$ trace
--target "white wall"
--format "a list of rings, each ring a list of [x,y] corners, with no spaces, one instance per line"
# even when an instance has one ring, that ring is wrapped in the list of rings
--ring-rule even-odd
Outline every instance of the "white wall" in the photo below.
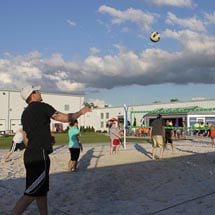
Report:
[[[11,130],[12,125],[13,123],[13,127],[17,127],[18,128],[20,124],[20,120],[21,112],[23,111],[24,107],[24,103],[21,99],[19,92],[1,91],[0,92],[0,120],[5,120],[4,129],[2,125],[0,125],[0,130]]]
[[[21,114],[24,109],[27,105],[21,98],[19,92],[10,91],[6,91],[0,90],[0,130],[9,130],[14,129],[19,127],[20,123]],[[93,126],[96,130],[107,131],[106,124],[109,119],[114,117],[116,118],[119,116],[124,114],[124,110],[123,105],[116,107],[96,108],[92,110],[92,112],[85,115],[79,118],[79,125],[84,127]],[[66,113],[78,111],[82,106],[84,101],[84,96],[77,96],[64,94],[44,93],[42,92],[43,101],[48,103],[52,105],[57,110],[61,112],[66,112]],[[215,108],[215,98],[210,100],[201,100],[191,101],[173,102],[161,103],[141,105],[136,105],[128,106],[128,120],[132,122],[133,119],[130,119],[130,111],[149,111],[157,109],[165,108],[182,108],[194,106],[198,106],[204,108]],[[137,119],[137,125],[139,125],[142,114],[134,114]],[[64,130],[68,125],[68,123],[64,123]],[[65,110],[65,104],[68,108],[68,110]],[[101,114],[103,114],[103,119],[101,118]]]
[[[83,105],[84,101],[84,97],[82,96],[76,96],[61,94],[42,94],[43,101],[50,104],[51,105],[58,111],[65,113],[73,113],[79,111]],[[82,125],[84,124],[84,118],[83,116],[79,118],[79,124]],[[68,123],[63,123],[63,129],[65,129],[68,127]],[[51,124],[56,123],[60,123],[53,120],[52,120]],[[64,108],[67,107],[67,109]]]
[[[0,93],[0,131],[3,130],[11,130],[15,131],[16,130],[20,127],[21,123],[21,115],[24,109],[27,105],[25,101],[20,97],[20,92],[12,91],[5,91],[1,90]],[[83,96],[79,96],[60,94],[54,94],[42,93],[42,97],[44,102],[48,103],[54,107],[58,111],[67,113],[79,111],[81,107],[82,106],[84,101],[84,97]],[[63,124],[64,128],[68,127],[68,122]],[[83,119],[83,117],[81,117],[79,122],[82,123]],[[67,106],[68,110],[65,110],[65,105]]]

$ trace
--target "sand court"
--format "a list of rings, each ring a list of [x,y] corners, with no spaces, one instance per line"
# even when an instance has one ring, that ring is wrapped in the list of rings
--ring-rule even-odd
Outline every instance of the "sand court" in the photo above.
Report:
[[[215,148],[211,147],[209,138],[202,142],[196,141],[176,141],[174,153],[170,150],[164,152],[164,159],[160,160],[151,160],[151,154],[152,146],[148,143],[128,143],[126,150],[121,148],[119,155],[109,155],[109,144],[84,145],[84,150],[81,154],[79,168],[79,172],[67,172],[67,165],[69,154],[67,146],[57,146],[51,155],[51,159],[49,203],[49,215],[70,215],[74,214],[83,215],[107,215],[111,214],[116,215],[153,215],[151,214],[166,215],[179,214],[183,215],[204,214],[211,215],[215,213],[215,188],[214,184],[215,180]],[[9,162],[1,163],[0,190],[1,197],[0,202],[0,215],[7,215],[24,190],[25,182],[25,170],[22,161],[18,158],[21,154],[15,153]],[[36,206],[33,203],[24,214],[29,215],[38,214]],[[6,151],[1,149],[0,154],[1,158]]]

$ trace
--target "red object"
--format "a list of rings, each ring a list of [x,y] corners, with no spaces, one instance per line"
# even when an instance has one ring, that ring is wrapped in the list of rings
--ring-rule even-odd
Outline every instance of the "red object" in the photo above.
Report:
[[[113,145],[119,145],[120,143],[119,139],[114,139],[113,141]]]
[[[114,122],[119,120],[116,118],[112,118],[107,121]]]
[[[215,130],[211,130],[210,136],[213,137],[215,137]]]

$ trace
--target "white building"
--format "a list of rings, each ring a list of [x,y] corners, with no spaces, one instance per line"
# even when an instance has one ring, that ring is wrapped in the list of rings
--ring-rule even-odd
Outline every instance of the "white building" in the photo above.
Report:
[[[13,91],[0,90],[0,131],[7,131],[11,130],[15,131],[21,124],[21,114],[27,104],[21,99],[19,92]],[[175,108],[197,107],[204,108],[215,108],[215,99],[211,99],[205,100],[201,100],[181,101],[162,103],[157,103],[142,105],[136,105],[128,106],[128,119],[132,126],[135,117],[137,121],[137,126],[140,126],[142,117],[148,112],[153,110]],[[94,108],[91,112],[84,115],[79,118],[79,125],[86,127],[93,127],[97,131],[108,131],[107,123],[109,119],[114,118],[119,119],[120,123],[123,123],[124,113],[124,105],[115,107]],[[84,101],[84,96],[79,96],[64,94],[42,93],[43,101],[52,105],[57,110],[61,112],[67,113],[74,112],[78,111],[83,105]],[[191,113],[186,116],[187,123],[191,118],[193,122],[194,121],[200,119],[205,121],[206,115],[210,117],[210,119],[215,120],[215,111],[212,110],[210,113]],[[51,125],[52,129],[57,127],[55,126],[58,122],[52,120]],[[63,123],[63,129],[67,129],[68,123]]]
[[[24,100],[21,99],[20,92],[14,91],[0,90],[0,131],[15,131],[20,127],[21,123],[21,115],[24,109],[27,105]],[[55,109],[61,112],[67,113],[79,111],[82,106],[84,101],[84,96],[79,96],[60,94],[43,93],[42,96],[44,102],[51,104]],[[51,123],[51,127],[54,128],[57,122],[53,121]],[[84,125],[83,118],[83,116],[81,116],[79,122]],[[65,129],[68,125],[68,123],[64,123],[63,125],[63,129]]]
[[[183,115],[184,119],[188,123],[187,126],[191,126],[191,122],[200,120],[206,122],[208,118],[215,123],[215,104],[215,99],[201,99],[203,100],[180,101],[175,102],[157,103],[142,105],[136,105],[128,106],[128,111],[127,118],[133,126],[134,118],[136,118],[137,123],[137,127],[141,125],[143,116],[149,112],[155,110],[164,109],[189,108],[196,107],[210,109],[208,108],[214,109],[210,111],[204,112],[203,111],[197,112],[191,112]],[[91,113],[88,113],[85,117],[84,121],[86,126],[94,126],[95,130],[106,131],[108,130],[107,126],[106,126],[108,119],[115,118],[119,119],[119,121],[123,122],[124,112],[124,105],[117,107],[112,107],[98,108],[94,109]]]

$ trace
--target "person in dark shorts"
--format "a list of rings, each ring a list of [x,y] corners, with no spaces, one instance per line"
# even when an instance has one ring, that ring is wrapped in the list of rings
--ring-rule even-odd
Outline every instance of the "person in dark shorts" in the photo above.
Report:
[[[78,161],[80,155],[80,151],[84,150],[83,149],[82,144],[80,140],[80,131],[78,127],[78,122],[77,120],[73,120],[70,122],[70,126],[68,131],[69,143],[70,159],[68,163],[68,170],[71,171],[77,171],[77,167]]]
[[[172,152],[173,150],[173,142],[172,138],[173,134],[173,129],[170,121],[168,120],[166,121],[165,134],[165,145],[164,149],[167,149],[168,150],[167,144],[170,144],[171,146]]]
[[[20,150],[21,151],[25,149],[25,145],[23,141],[23,132],[22,128],[21,128],[17,130],[13,138],[11,147],[9,151],[10,152],[7,152],[3,158],[3,162],[4,161],[6,162],[9,157],[13,154],[13,152]]]
[[[13,215],[18,215],[22,214],[29,205],[35,200],[36,200],[37,205],[40,215],[47,215],[48,213],[47,194],[49,190],[49,175],[50,161],[49,154],[53,152],[52,145],[52,139],[50,129],[50,121],[51,119],[62,122],[70,122],[70,121],[78,118],[82,115],[92,110],[88,107],[81,108],[78,112],[74,113],[62,113],[58,111],[53,107],[46,103],[42,102],[42,99],[40,91],[40,86],[35,87],[31,86],[27,86],[21,90],[21,97],[25,100],[28,105],[24,110],[21,117],[21,122],[23,127],[23,131],[24,141],[26,144],[26,149],[24,155],[24,163],[26,170],[26,188],[24,194],[17,202],[12,212]]]

